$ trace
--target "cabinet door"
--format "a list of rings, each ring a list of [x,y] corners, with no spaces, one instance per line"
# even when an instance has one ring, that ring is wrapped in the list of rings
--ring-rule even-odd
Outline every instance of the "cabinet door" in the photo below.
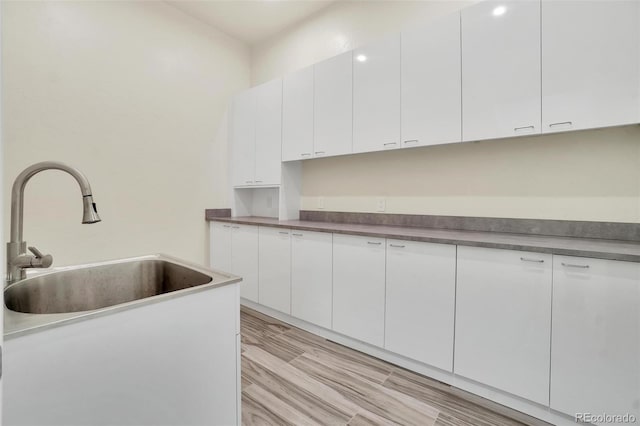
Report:
[[[231,272],[236,275],[241,276],[243,280],[240,284],[241,293],[241,297],[254,302],[259,302],[258,269],[258,227],[247,225],[234,225],[232,227],[232,268]]]
[[[228,223],[214,222],[210,222],[210,264],[212,269],[217,269],[221,271],[231,273],[232,269],[232,257],[231,253],[232,247],[232,225]]]
[[[232,167],[233,185],[237,186],[250,185],[254,184],[255,158],[255,115],[256,111],[255,98],[253,90],[247,90],[237,95],[234,99],[232,103],[230,134],[232,158]]]
[[[460,13],[455,13],[425,25],[415,27],[402,32],[401,47],[402,74],[401,137],[402,147],[409,147],[456,142],[461,141],[461,64]]]
[[[542,46],[543,132],[551,132],[626,124],[638,122],[639,89],[638,85],[639,65],[639,15],[640,1],[572,1],[558,0],[542,2]]]
[[[291,313],[291,256],[290,231],[287,229],[267,227],[259,227],[259,303],[279,311],[289,314]]]
[[[553,320],[551,366],[551,408],[572,416],[576,413],[605,413],[612,415],[629,413],[640,420],[640,264],[636,263],[561,256],[554,256]]]
[[[400,147],[400,35],[398,34],[386,38],[369,46],[354,50],[353,101],[353,152],[376,151]]]
[[[352,91],[353,75],[352,52],[347,52],[314,65],[314,157],[329,156],[352,153],[353,121],[352,123],[353,96]]]
[[[463,140],[468,141],[540,133],[541,119],[540,9],[540,1],[523,0],[503,2],[485,1],[461,11],[462,34],[462,82]]]
[[[454,373],[544,405],[549,404],[550,347],[552,274],[551,255],[547,254],[458,246],[457,276],[455,356]]]
[[[291,314],[295,317],[326,328],[331,329],[332,301],[332,233],[327,233],[291,230],[291,281],[292,285],[291,298]]]
[[[378,346],[383,347],[384,343],[385,272],[385,239],[377,238],[335,234],[333,244],[333,330],[362,341]]]
[[[456,277],[456,246],[396,240],[387,240],[386,271],[385,348],[391,351],[450,372],[453,368],[453,350]]]
[[[311,158],[313,154],[314,98],[314,67],[309,67],[288,75],[283,80],[283,113],[282,117],[283,125],[282,154],[282,161],[298,160]]]
[[[255,144],[256,148],[255,175],[255,185],[276,185],[281,183],[281,153],[282,131],[282,80],[278,79],[263,84],[254,88],[256,99],[256,109]]]

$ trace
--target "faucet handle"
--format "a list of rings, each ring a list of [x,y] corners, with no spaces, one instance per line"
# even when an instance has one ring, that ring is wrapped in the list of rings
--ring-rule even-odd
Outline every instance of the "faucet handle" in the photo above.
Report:
[[[47,268],[51,266],[53,262],[53,257],[49,254],[45,255],[35,247],[31,246],[27,248],[35,257],[36,262],[32,262],[32,267]]]

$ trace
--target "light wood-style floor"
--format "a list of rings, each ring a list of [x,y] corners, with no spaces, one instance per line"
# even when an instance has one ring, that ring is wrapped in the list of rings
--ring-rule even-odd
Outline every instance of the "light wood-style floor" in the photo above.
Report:
[[[244,425],[354,425],[486,426],[539,425],[546,424],[530,417],[414,373],[316,336],[245,307],[241,314],[242,354],[242,421]],[[472,402],[474,398],[484,406]]]

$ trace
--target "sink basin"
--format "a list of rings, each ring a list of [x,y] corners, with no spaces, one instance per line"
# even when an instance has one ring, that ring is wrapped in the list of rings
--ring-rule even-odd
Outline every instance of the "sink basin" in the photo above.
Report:
[[[4,294],[6,307],[13,311],[32,314],[54,314],[90,311],[140,300],[208,284],[215,281],[227,280],[231,277],[182,262],[164,255],[153,255],[144,257],[73,267],[59,268],[51,272],[31,277],[11,285],[6,289]]]

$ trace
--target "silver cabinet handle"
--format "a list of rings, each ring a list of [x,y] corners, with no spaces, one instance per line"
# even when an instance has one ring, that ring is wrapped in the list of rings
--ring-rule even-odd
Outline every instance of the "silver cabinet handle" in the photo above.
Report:
[[[293,233],[290,235],[297,236],[301,236],[299,237],[303,236],[303,234],[297,233]]]
[[[263,183],[263,181],[261,180],[256,180],[255,183]]]
[[[253,181],[245,181],[245,183],[249,184],[253,183]]]
[[[564,121],[566,122],[561,122],[553,123],[549,124],[550,129],[551,128],[559,126],[572,126],[572,121]]]
[[[229,225],[223,225],[223,227],[227,228],[231,228],[231,226]]]
[[[299,155],[303,156],[302,157],[306,156],[310,156],[313,154],[309,153],[303,153]]]
[[[233,229],[238,229],[241,227],[239,226],[232,226]]]
[[[540,263],[544,263],[544,260],[542,259],[532,259],[530,258],[520,257],[520,260],[526,262]]]
[[[387,143],[384,143],[383,146],[386,146],[397,145],[397,142],[391,142]]]
[[[587,265],[583,265],[566,263],[562,262],[562,266],[576,268],[585,269],[587,269],[591,266]]]
[[[531,131],[532,131],[536,128],[532,125],[529,126],[519,127],[514,128],[514,131],[516,132]]]
[[[374,245],[380,245],[383,243],[379,242],[374,242],[368,241],[367,244]]]
[[[413,139],[415,140],[406,140],[402,143],[407,144],[417,143],[420,141],[417,139]]]
[[[323,151],[316,151],[315,153],[316,155],[325,154],[325,152]]]
[[[279,234],[289,235],[289,232],[285,231],[279,231]]]
[[[401,248],[405,248],[405,245],[402,245],[390,244],[390,247]]]

